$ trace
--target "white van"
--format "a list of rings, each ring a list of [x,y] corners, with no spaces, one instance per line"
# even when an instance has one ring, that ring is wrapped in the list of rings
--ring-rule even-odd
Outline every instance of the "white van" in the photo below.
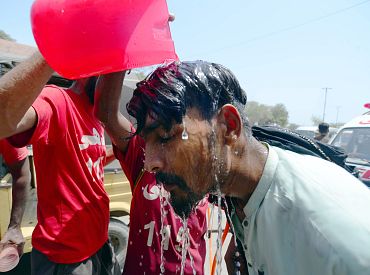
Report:
[[[370,169],[370,111],[360,116],[355,118],[349,122],[344,125],[332,139],[329,143],[332,145],[337,146],[343,148],[348,155],[346,162],[350,166],[354,167],[358,173],[361,180],[370,187],[370,172],[366,172]]]

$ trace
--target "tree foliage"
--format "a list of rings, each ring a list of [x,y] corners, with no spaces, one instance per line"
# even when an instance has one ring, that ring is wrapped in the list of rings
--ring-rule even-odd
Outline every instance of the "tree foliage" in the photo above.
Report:
[[[14,41],[15,41],[12,37],[5,32],[1,30],[0,31],[0,38],[5,40]]]
[[[284,104],[277,104],[273,106],[270,106],[253,101],[247,103],[246,111],[251,124],[252,125],[256,124],[261,125],[278,125],[282,127],[286,127],[288,123],[288,112]]]

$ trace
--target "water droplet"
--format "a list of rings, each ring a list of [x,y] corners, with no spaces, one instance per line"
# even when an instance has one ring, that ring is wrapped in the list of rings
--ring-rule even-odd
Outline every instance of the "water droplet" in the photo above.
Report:
[[[182,140],[188,140],[188,132],[187,134],[185,127],[182,133]]]
[[[141,230],[139,228],[138,232],[141,233]]]
[[[145,256],[141,255],[141,259],[143,259],[143,257]]]
[[[131,240],[129,244],[132,245],[132,241]]]
[[[142,266],[142,262],[141,263],[140,261],[139,266]]]
[[[186,130],[186,125],[184,119],[183,120],[183,129],[182,136],[182,140],[188,140],[188,134]]]
[[[164,206],[164,202],[166,201],[163,195],[163,189],[161,185],[160,188],[159,200],[160,202],[161,222],[161,227],[160,232],[161,238],[160,261],[161,259],[160,266],[160,274],[164,274],[165,270],[164,266],[165,264],[164,252],[166,245],[166,230],[164,225],[165,213]]]

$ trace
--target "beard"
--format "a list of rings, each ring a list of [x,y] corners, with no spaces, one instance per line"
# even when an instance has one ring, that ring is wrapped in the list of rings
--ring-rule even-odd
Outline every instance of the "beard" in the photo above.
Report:
[[[171,188],[169,201],[175,212],[179,217],[184,219],[188,218],[195,209],[198,203],[204,198],[207,193],[201,194],[194,193],[187,185],[185,182],[186,181],[177,175],[158,172],[156,175],[157,184],[176,186],[175,188]]]

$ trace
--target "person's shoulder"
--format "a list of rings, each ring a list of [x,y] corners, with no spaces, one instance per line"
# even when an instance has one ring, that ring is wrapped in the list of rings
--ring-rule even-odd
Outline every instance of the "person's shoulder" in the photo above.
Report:
[[[55,85],[46,85],[42,90],[38,98],[38,99],[42,99],[46,100],[49,99],[53,101],[54,100],[58,100],[56,99],[65,97],[65,89],[57,86]]]
[[[63,88],[52,84],[48,85],[50,84],[46,85],[45,85],[42,91],[42,93],[53,92],[63,92],[66,90]]]
[[[45,85],[38,98],[38,100],[41,100],[46,101],[51,105],[56,105],[60,103],[60,102],[64,102],[68,100],[66,99],[69,98],[67,91],[67,89],[54,85]]]

